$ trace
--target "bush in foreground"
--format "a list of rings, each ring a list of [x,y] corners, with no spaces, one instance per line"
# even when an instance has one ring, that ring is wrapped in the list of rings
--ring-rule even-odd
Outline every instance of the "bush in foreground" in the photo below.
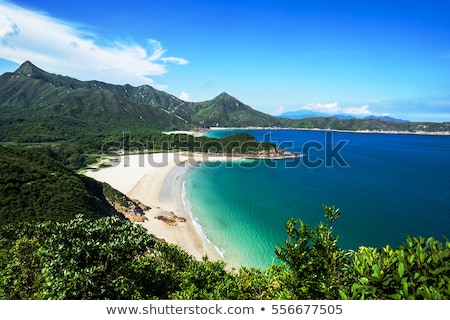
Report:
[[[291,219],[285,224],[287,236],[283,244],[274,249],[281,262],[264,269],[242,267],[238,270],[227,270],[224,262],[207,260],[198,261],[177,246],[158,241],[142,227],[132,222],[114,217],[109,217],[92,220],[79,216],[68,222],[16,223],[0,227],[0,299],[215,299],[396,299],[450,299],[450,242],[442,243],[432,238],[407,238],[404,245],[395,250],[387,246],[381,249],[361,247],[358,251],[345,251],[337,246],[338,237],[333,234],[332,224],[340,215],[339,210],[332,207],[324,206],[326,222],[315,226],[308,226],[300,220]]]

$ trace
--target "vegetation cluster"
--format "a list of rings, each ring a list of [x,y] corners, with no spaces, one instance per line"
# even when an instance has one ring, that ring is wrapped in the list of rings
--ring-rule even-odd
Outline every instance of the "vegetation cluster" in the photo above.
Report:
[[[242,299],[446,299],[450,298],[450,242],[443,244],[434,239],[408,238],[405,245],[394,250],[387,246],[383,248],[360,248],[357,252],[341,250],[337,245],[337,236],[332,233],[332,223],[340,213],[333,207],[324,206],[327,222],[314,227],[305,225],[302,221],[292,219],[286,223],[287,238],[274,251],[282,263],[272,265],[265,269],[243,267],[229,271],[223,261],[196,260],[178,247],[155,239],[143,227],[127,220],[110,217],[93,220],[78,216],[67,222],[15,223],[0,227],[0,299],[223,299],[231,300]]]
[[[125,196],[107,184],[98,182],[86,176],[77,174],[72,170],[36,149],[0,146],[0,195],[0,226],[17,221],[37,222],[42,221],[52,221],[65,222],[74,218],[77,214],[81,214],[87,218],[97,218],[107,216],[119,216],[107,198],[118,199],[123,199]]]

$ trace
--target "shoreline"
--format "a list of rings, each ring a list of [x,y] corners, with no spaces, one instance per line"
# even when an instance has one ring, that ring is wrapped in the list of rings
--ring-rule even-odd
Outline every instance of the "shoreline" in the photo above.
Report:
[[[380,130],[346,130],[332,129],[310,128],[303,128],[281,127],[257,127],[251,126],[249,127],[212,127],[207,130],[212,131],[221,131],[244,130],[281,130],[304,131],[322,131],[341,132],[346,133],[369,134],[394,134],[417,135],[427,135],[446,136],[450,136],[450,131],[439,131],[435,132],[419,131],[414,132],[406,131],[400,131],[390,130],[386,131]]]
[[[132,199],[136,199],[151,208],[144,212],[148,220],[143,222],[136,222],[144,227],[151,234],[169,243],[177,245],[199,261],[206,255],[211,262],[219,260],[227,262],[217,249],[196,226],[191,214],[185,206],[183,195],[183,187],[186,176],[190,170],[204,161],[204,157],[189,154],[171,153],[153,153],[148,154],[123,155],[115,157],[115,161],[108,163],[112,166],[94,170],[87,170],[84,174],[99,181],[107,183]],[[215,157],[209,156],[207,161],[226,161],[225,157]],[[163,221],[166,216],[171,222]]]

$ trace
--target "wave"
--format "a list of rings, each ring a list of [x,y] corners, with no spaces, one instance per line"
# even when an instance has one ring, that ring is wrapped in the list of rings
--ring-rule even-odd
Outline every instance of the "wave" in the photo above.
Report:
[[[186,183],[189,177],[189,172],[188,173],[186,175],[182,185],[182,200],[185,210],[189,215],[192,222],[198,234],[210,245],[217,251],[222,258],[225,258],[225,249],[221,248],[211,241],[208,237],[203,227],[199,222],[198,218],[195,217],[193,213],[194,211],[193,206],[188,196],[187,190]],[[195,167],[189,165],[189,171],[192,171]]]

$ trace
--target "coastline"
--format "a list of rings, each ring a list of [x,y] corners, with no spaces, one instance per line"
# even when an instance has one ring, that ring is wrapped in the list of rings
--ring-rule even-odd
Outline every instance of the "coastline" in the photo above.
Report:
[[[395,134],[418,135],[429,135],[448,136],[450,135],[450,131],[439,131],[435,132],[419,131],[414,132],[408,131],[400,131],[386,130],[388,131],[380,130],[346,130],[332,129],[310,128],[303,128],[281,127],[259,127],[252,126],[248,127],[212,127],[207,130],[213,131],[217,130],[218,131],[248,130],[282,130],[305,131],[322,131],[343,132],[347,133],[370,134]]]
[[[152,209],[145,211],[145,215],[148,220],[143,222],[135,222],[140,224],[156,237],[164,240],[169,243],[176,244],[199,261],[206,255],[210,261],[224,260],[218,251],[196,227],[190,213],[186,210],[183,198],[183,184],[189,170],[196,166],[206,158],[199,155],[176,153],[151,153],[147,154],[122,155],[115,157],[115,161],[107,163],[111,166],[97,170],[89,170],[84,174],[99,181],[107,183],[132,199],[136,199]],[[214,157],[208,156],[206,161],[225,161],[225,157]]]

